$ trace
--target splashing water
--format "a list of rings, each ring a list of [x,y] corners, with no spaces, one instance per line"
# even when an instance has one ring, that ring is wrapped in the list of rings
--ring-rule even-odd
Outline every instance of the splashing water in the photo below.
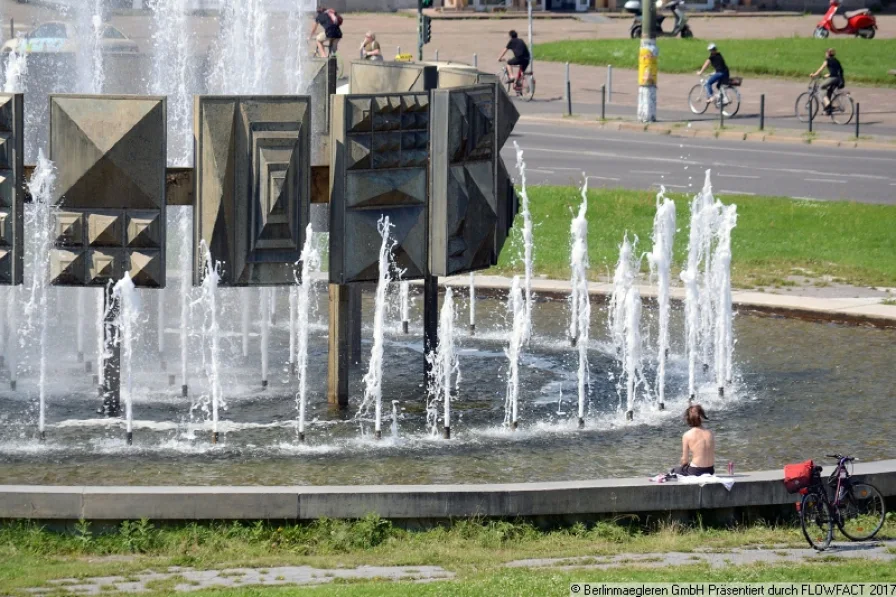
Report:
[[[122,395],[125,405],[126,430],[129,444],[133,429],[133,375],[134,341],[138,330],[140,306],[138,293],[129,273],[126,272],[123,278],[114,284],[112,291],[112,297],[119,302],[119,320],[117,325],[122,349],[121,356],[121,376],[124,382],[122,386]]]
[[[398,401],[393,399],[392,404],[392,412],[391,429],[391,433],[393,440],[398,439],[399,430],[398,425]]]
[[[608,324],[611,340],[617,356],[622,353],[626,341],[625,334],[625,327],[626,323],[625,316],[625,297],[633,286],[635,275],[639,268],[639,264],[634,256],[634,246],[629,240],[627,232],[625,233],[623,242],[620,246],[620,252],[613,279],[614,289],[609,303]],[[633,244],[638,244],[636,236]]]
[[[205,321],[203,328],[203,335],[207,341],[208,350],[203,352],[203,357],[208,385],[211,390],[210,402],[213,442],[217,442],[218,436],[219,411],[227,408],[223,398],[220,365],[220,350],[219,346],[220,332],[217,315],[217,291],[220,278],[220,262],[214,262],[212,255],[204,241],[200,242],[200,251],[204,258],[204,276],[200,289],[201,293],[197,301],[202,307],[204,311]],[[202,401],[206,403],[210,400],[208,396],[203,396]],[[208,405],[203,403],[203,410],[207,411]]]
[[[96,300],[95,313],[96,361],[96,378],[100,388],[104,387],[105,377],[105,342],[104,335],[105,323],[104,319],[105,313],[105,301],[104,290],[100,290],[97,294]]]
[[[296,367],[296,336],[297,330],[296,326],[297,320],[297,283],[289,287],[288,299],[289,309],[289,347],[288,358],[289,374],[290,378],[295,375]]]
[[[676,212],[674,202],[665,197],[665,189],[662,187],[657,197],[657,209],[653,226],[653,251],[647,255],[652,275],[657,281],[659,314],[658,365],[656,382],[658,399],[660,408],[664,408],[665,394],[666,364],[669,347],[669,334],[670,302],[669,297],[675,228],[676,224]]]
[[[731,367],[734,344],[732,326],[731,292],[730,288],[731,234],[736,224],[736,206],[725,206],[713,198],[709,169],[707,170],[703,189],[691,202],[690,229],[687,268],[680,274],[686,290],[685,299],[685,331],[688,365],[688,379],[689,395],[692,400],[696,397],[696,378],[697,358],[702,359],[704,371],[708,371],[711,362],[715,363],[716,384],[721,391],[732,375]]]
[[[6,57],[5,77],[3,89],[4,93],[20,93],[24,91],[25,78],[27,74],[27,53],[23,51],[20,54],[15,47]],[[18,40],[18,47],[24,46],[25,41],[23,37],[19,35]]]
[[[32,212],[27,225],[29,246],[25,256],[31,258],[25,267],[33,273],[29,299],[24,309],[28,329],[23,331],[28,337],[32,337],[35,316],[37,318],[39,350],[39,408],[38,429],[42,438],[45,431],[46,405],[48,325],[48,294],[50,282],[50,251],[52,246],[53,194],[56,181],[56,170],[54,165],[40,150],[36,167],[27,186],[32,198]]]
[[[525,304],[524,340],[527,344],[531,336],[532,297],[532,276],[534,257],[533,225],[529,205],[526,180],[526,168],[523,156],[523,152],[515,140],[514,147],[516,151],[517,163],[517,169],[521,179],[520,188],[520,214],[523,219],[522,237],[523,241],[524,281],[523,285]]]
[[[265,0],[222,0],[220,10],[220,32],[214,47],[209,85],[211,91],[222,94],[266,94],[272,90],[268,79],[271,54],[269,44],[268,22],[270,17]]]
[[[240,289],[241,316],[242,357],[248,357],[249,353],[249,342],[251,322],[251,314],[250,309],[251,299],[250,294],[251,290],[249,287]]]
[[[186,239],[192,240],[192,233],[191,220],[187,211],[183,209],[178,222],[178,229],[181,237],[184,241],[181,249],[179,266],[180,272],[180,323],[179,330],[182,385],[182,391],[186,394],[188,386],[189,345],[188,341],[191,324],[191,296],[193,291],[191,280],[192,274],[193,244]]]
[[[152,45],[153,61],[149,94],[167,96],[168,136],[168,160],[170,166],[187,165],[192,164],[193,93],[189,61],[193,52],[194,40],[187,18],[188,0],[150,0],[148,4],[152,11],[153,23]]]
[[[427,409],[428,424],[433,435],[438,435],[438,407],[440,402],[443,410],[443,425],[444,435],[446,439],[450,438],[452,389],[456,394],[461,379],[459,363],[455,345],[455,335],[454,330],[456,318],[456,311],[452,288],[448,287],[445,291],[438,327],[438,346],[425,357],[431,366],[431,370],[428,391],[430,399]]]
[[[313,237],[313,229],[310,222],[306,229],[305,242],[300,256],[301,268],[301,274],[300,283],[297,290],[297,321],[296,362],[299,390],[296,395],[298,412],[297,431],[300,441],[304,439],[307,398],[307,376],[308,350],[310,319],[312,310],[311,299],[315,281],[315,275],[320,271],[321,263],[321,256]]]
[[[401,281],[399,286],[400,302],[400,315],[402,323],[403,332],[408,334],[409,328],[409,311],[410,307],[409,288],[409,282],[405,281]]]
[[[736,205],[724,206],[718,205],[720,215],[718,228],[716,234],[716,245],[712,265],[715,296],[717,301],[715,329],[715,358],[716,380],[720,395],[724,392],[724,387],[731,382],[733,352],[734,344],[732,326],[733,319],[730,270],[731,258],[731,235],[737,219]]]
[[[630,420],[633,416],[637,385],[641,374],[641,334],[640,330],[641,312],[641,302],[640,291],[635,287],[631,287],[628,292],[625,299],[625,334],[626,342],[623,358],[626,381],[626,415]]]
[[[261,373],[262,387],[268,387],[269,351],[271,316],[271,296],[269,287],[262,287],[260,290],[260,328],[261,350]]]
[[[18,321],[19,307],[21,300],[21,291],[19,286],[7,287],[7,300],[5,312],[6,321],[8,328],[8,337],[6,343],[6,350],[5,355],[6,365],[8,370],[11,390],[15,388],[17,382],[19,342],[18,331]]]
[[[514,430],[518,427],[518,409],[520,385],[519,374],[519,368],[522,349],[526,340],[526,317],[525,302],[519,276],[514,276],[507,304],[507,311],[512,315],[512,326],[509,338],[509,345],[504,351],[508,359],[508,371],[506,391],[504,425]]]
[[[373,341],[368,370],[363,379],[365,385],[364,396],[356,418],[367,416],[371,407],[374,406],[374,430],[376,439],[381,437],[382,412],[382,377],[384,346],[384,323],[388,290],[391,280],[391,275],[392,252],[396,242],[390,239],[390,232],[392,225],[388,216],[382,216],[378,222],[378,229],[382,238],[378,261],[379,275],[375,296],[373,335]]]
[[[468,309],[469,313],[469,328],[471,333],[475,332],[476,316],[476,305],[475,282],[475,272],[470,272],[469,287]]]
[[[571,314],[569,329],[570,335],[578,349],[577,387],[578,391],[578,417],[580,426],[584,424],[585,407],[590,377],[588,362],[588,350],[591,310],[587,276],[587,270],[589,266],[587,237],[588,231],[588,223],[586,218],[587,206],[587,178],[585,178],[581,193],[582,199],[577,216],[571,221],[571,294],[570,298]]]

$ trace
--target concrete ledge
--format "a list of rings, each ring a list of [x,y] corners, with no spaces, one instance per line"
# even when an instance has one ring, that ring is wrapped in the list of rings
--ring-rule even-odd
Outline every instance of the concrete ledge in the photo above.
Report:
[[[720,484],[694,485],[674,482],[655,484],[644,478],[613,479],[569,482],[469,485],[316,486],[306,487],[98,487],[0,486],[0,519],[25,518],[51,520],[118,520],[146,518],[159,521],[206,520],[310,520],[323,517],[358,518],[370,513],[397,520],[439,520],[457,517],[552,517],[727,510],[790,505],[797,497],[786,492],[782,483],[782,471],[739,473],[730,492]],[[887,497],[896,496],[896,459],[856,464],[855,476],[873,484]]]

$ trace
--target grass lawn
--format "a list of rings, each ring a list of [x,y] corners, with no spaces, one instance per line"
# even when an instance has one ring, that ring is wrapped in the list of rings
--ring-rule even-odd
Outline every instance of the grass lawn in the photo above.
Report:
[[[823,61],[825,48],[834,47],[844,68],[847,84],[859,83],[896,87],[896,78],[887,73],[894,66],[880,57],[896,55],[896,39],[879,39],[869,40],[849,38],[826,39],[800,38],[780,38],[776,39],[735,39],[718,41],[719,47],[733,75],[747,77],[754,75],[788,77],[808,81],[808,75],[816,70]],[[563,40],[536,45],[534,49],[535,59],[598,66],[610,66],[637,69],[639,40],[623,39],[596,39],[592,40]],[[662,38],[658,40],[659,51],[659,68],[661,73],[695,73],[702,65],[707,56],[707,39]],[[791,104],[794,98],[786,98]]]
[[[323,595],[567,595],[572,581],[759,581],[896,581],[896,566],[860,560],[844,563],[816,557],[813,562],[710,569],[704,564],[676,568],[673,579],[666,568],[650,569],[629,564],[609,570],[507,569],[504,563],[519,559],[609,555],[635,553],[690,552],[696,549],[720,551],[735,547],[775,549],[806,546],[797,527],[757,525],[732,529],[686,527],[676,524],[633,524],[602,522],[589,527],[579,524],[552,531],[541,531],[526,523],[469,520],[425,531],[404,531],[377,517],[370,516],[355,522],[324,520],[302,525],[238,524],[211,523],[159,528],[147,522],[128,522],[102,533],[83,522],[67,533],[50,531],[29,522],[0,525],[0,594],[27,595],[26,588],[42,586],[50,579],[131,576],[150,570],[163,571],[172,566],[212,569],[240,567],[270,568],[276,566],[355,567],[361,565],[440,566],[457,574],[456,580],[419,584],[372,581],[344,581],[316,588],[243,588],[199,593],[231,596],[304,594]],[[175,581],[163,580],[153,587],[158,595],[168,594]],[[896,529],[892,516],[879,536],[892,537]]]
[[[724,204],[735,203],[738,207],[738,221],[732,240],[732,281],[737,287],[747,288],[788,284],[786,277],[795,274],[818,278],[827,275],[854,285],[896,286],[896,207],[842,202],[817,202],[770,197],[725,195],[720,198]],[[653,217],[655,213],[655,193],[650,191],[610,190],[590,190],[588,211],[590,272],[592,279],[605,281],[613,272],[618,256],[618,247],[626,231],[639,237],[638,252],[650,252]],[[530,187],[529,194],[534,227],[535,271],[551,278],[569,278],[569,231],[573,208],[580,203],[580,190],[572,187]],[[668,194],[676,202],[678,230],[675,240],[675,270],[679,272],[686,259],[689,217],[689,198],[679,194]],[[516,247],[509,246],[503,252],[495,273],[509,274],[522,272]],[[521,219],[518,215],[511,239],[513,245],[519,245]],[[641,265],[647,269],[646,258]]]

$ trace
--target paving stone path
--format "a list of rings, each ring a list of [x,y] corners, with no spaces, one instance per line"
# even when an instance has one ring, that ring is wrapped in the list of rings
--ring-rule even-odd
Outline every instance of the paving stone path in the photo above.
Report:
[[[52,580],[42,587],[31,588],[27,591],[35,596],[64,594],[79,595],[97,595],[108,592],[141,593],[162,589],[174,592],[187,592],[213,588],[225,588],[257,586],[312,585],[330,583],[337,579],[377,579],[427,582],[454,578],[454,573],[435,566],[397,567],[364,566],[348,569],[320,569],[307,566],[294,567],[248,568],[235,568],[219,570],[198,570],[190,568],[171,567],[165,572],[146,572],[125,576],[96,577],[79,579],[71,578]]]
[[[516,568],[547,568],[563,570],[582,569],[605,569],[626,566],[636,566],[652,568],[665,567],[677,567],[703,563],[715,568],[733,565],[802,563],[830,559],[859,559],[886,562],[896,561],[896,540],[861,543],[834,544],[827,550],[821,553],[809,548],[758,548],[722,550],[697,549],[693,552],[675,552],[632,554],[621,554],[610,556],[587,556],[567,558],[548,558],[511,561],[506,566]]]

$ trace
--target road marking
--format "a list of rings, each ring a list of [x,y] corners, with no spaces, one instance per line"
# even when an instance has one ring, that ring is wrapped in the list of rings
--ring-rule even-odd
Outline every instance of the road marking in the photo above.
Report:
[[[794,199],[817,202],[820,201],[824,201],[822,200],[817,198],[800,196],[793,197],[793,200]]]
[[[654,145],[666,148],[672,146],[684,145],[684,149],[704,149],[710,151],[728,151],[740,153],[759,153],[767,155],[780,155],[792,157],[799,157],[818,158],[820,153],[811,153],[792,151],[781,151],[743,147],[744,143],[738,141],[739,147],[724,147],[716,145],[706,145],[693,142],[691,138],[668,137],[668,141],[659,141],[643,139],[643,135],[638,138],[625,138],[626,133],[621,131],[619,136],[612,135],[587,137],[527,131],[518,131],[521,136],[535,136],[557,138],[565,141],[570,140],[594,141],[598,140],[611,141],[615,143],[629,143],[641,146],[648,145]],[[846,160],[854,159],[864,161],[876,161],[893,162],[896,158],[891,157],[887,158],[865,155],[853,156],[844,151],[837,150],[839,154],[837,159]],[[546,126],[534,123],[526,123],[522,122],[515,128]],[[850,154],[859,150],[849,150]],[[823,150],[832,148],[820,148]]]
[[[846,184],[846,181],[830,179],[815,178],[813,179],[803,179],[807,182],[818,182],[827,183],[842,184]]]
[[[743,191],[729,190],[725,190],[723,189],[718,191],[719,194],[738,195],[753,196],[757,193]]]
[[[652,183],[651,187],[652,186],[656,187],[677,188],[688,188],[688,186],[686,185],[679,185],[667,183]]]
[[[606,177],[590,175],[586,175],[586,179],[593,179],[602,180],[617,181],[617,183],[620,179],[619,178],[611,177]]]
[[[629,170],[630,173],[637,174],[661,175],[668,175],[672,173],[667,171],[645,170]]]
[[[539,173],[552,174],[556,173],[552,170],[533,168],[527,167],[526,170],[527,173],[535,172]]]
[[[753,179],[759,179],[761,176],[753,175],[746,175],[724,174],[720,173],[715,175],[721,178],[730,178]]]

